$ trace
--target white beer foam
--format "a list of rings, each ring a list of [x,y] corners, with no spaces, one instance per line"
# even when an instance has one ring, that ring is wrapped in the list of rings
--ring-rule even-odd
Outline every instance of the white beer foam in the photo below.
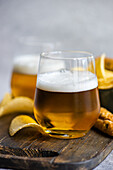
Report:
[[[16,72],[24,74],[31,74],[36,75],[38,70],[39,58],[39,56],[31,55],[22,55],[17,57],[16,57],[14,61],[14,66],[13,71]]]
[[[37,79],[37,88],[47,91],[58,92],[77,92],[90,90],[96,88],[98,86],[97,79],[96,75],[88,71],[75,71],[71,72],[71,71],[62,70],[60,71],[48,73],[40,74]]]

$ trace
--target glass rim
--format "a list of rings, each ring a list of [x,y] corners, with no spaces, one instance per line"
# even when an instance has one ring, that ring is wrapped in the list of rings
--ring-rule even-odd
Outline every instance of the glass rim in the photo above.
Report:
[[[76,60],[81,59],[94,58],[93,54],[89,52],[85,51],[81,51],[71,50],[63,50],[59,51],[55,51],[47,52],[43,52],[39,55],[42,57],[50,59],[61,60]],[[57,54],[69,54],[67,53],[78,54],[76,53],[81,54],[83,54],[84,56],[84,54],[88,56],[78,57],[67,57],[63,56],[65,57],[61,56],[59,57],[54,55]],[[51,56],[52,55],[53,55],[55,56]]]

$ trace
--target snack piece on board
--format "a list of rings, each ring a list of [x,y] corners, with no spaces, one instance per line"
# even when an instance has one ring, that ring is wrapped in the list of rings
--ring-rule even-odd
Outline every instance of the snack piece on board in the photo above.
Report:
[[[33,107],[34,103],[33,100],[27,97],[22,97],[10,98],[9,95],[5,95],[5,96],[2,101],[0,107],[0,117],[3,116],[8,115],[6,114],[19,113],[28,113],[32,114],[33,112]]]
[[[3,98],[0,104],[0,107],[5,105],[10,101],[12,100],[12,95],[10,93],[6,93]]]
[[[100,115],[96,122],[94,126],[101,131],[108,134],[108,135],[113,136],[113,114],[106,109],[101,107],[100,114]]]
[[[31,128],[36,128],[38,132],[39,132],[44,135],[47,135],[42,128],[34,119],[29,116],[25,115],[21,115],[17,116],[12,120],[9,128],[9,132],[10,136],[14,136],[18,131],[24,128],[33,127]]]

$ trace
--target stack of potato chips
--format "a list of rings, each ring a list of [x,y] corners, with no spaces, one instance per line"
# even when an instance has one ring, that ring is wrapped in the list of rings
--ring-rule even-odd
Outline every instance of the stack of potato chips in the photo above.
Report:
[[[113,88],[113,70],[110,70],[110,66],[108,64],[110,61],[111,63],[113,59],[104,58],[106,57],[105,54],[100,55],[102,56],[96,58],[95,60],[96,66],[96,72],[98,80],[98,88],[101,89],[108,89]]]

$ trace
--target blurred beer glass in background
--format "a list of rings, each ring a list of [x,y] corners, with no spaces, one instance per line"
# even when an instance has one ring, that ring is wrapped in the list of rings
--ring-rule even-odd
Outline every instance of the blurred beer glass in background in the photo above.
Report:
[[[59,138],[76,138],[84,136],[95,123],[99,115],[100,107],[97,78],[95,74],[95,62],[93,57],[91,53],[86,52],[68,51],[58,51],[55,52],[42,53],[39,66],[39,70],[37,80],[34,104],[34,114],[37,121],[42,127],[45,131],[47,133],[51,136]],[[43,70],[43,65],[46,65],[47,62],[50,66],[44,69]],[[53,65],[50,63],[55,63]],[[55,65],[55,67],[52,66]]]
[[[19,44],[18,49],[16,52],[16,55],[14,59],[12,76],[11,81],[11,88],[12,94],[14,97],[19,96],[25,96],[29,97],[33,99],[34,97],[35,88],[36,84],[36,80],[37,76],[39,59],[40,57],[40,53],[44,51],[50,51],[54,49],[57,44],[46,42],[41,41],[39,42],[37,37],[33,37],[31,36],[29,37],[23,37],[19,38],[18,43]]]

